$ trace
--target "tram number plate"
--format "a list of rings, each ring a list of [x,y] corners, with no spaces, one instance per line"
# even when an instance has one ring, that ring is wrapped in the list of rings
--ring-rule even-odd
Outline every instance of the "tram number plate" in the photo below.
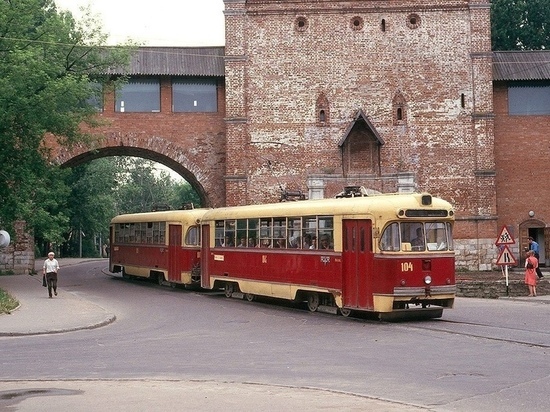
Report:
[[[402,272],[404,272],[413,271],[413,263],[411,262],[402,262],[401,264],[401,268]]]

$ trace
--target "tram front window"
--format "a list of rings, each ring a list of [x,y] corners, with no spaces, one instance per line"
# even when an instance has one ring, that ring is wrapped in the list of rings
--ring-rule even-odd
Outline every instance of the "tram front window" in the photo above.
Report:
[[[380,240],[380,249],[385,251],[423,252],[452,250],[452,241],[451,224],[442,222],[431,222],[427,223],[419,222],[403,222],[399,223],[395,222],[387,226],[382,233]]]

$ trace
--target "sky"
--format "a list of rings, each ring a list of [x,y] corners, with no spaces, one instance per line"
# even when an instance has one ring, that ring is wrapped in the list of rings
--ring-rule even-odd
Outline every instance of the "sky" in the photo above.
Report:
[[[69,10],[78,19],[80,7],[89,5],[93,14],[98,16],[103,25],[103,31],[109,35],[109,45],[122,43],[129,38],[143,46],[224,46],[224,7],[223,0],[158,0],[150,1],[128,0],[54,0],[59,9]]]

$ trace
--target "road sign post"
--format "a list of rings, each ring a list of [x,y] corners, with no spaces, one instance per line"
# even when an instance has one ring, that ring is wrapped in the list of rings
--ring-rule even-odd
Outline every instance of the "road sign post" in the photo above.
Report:
[[[515,244],[515,240],[508,230],[504,225],[500,232],[495,243],[499,248],[500,252],[496,262],[497,266],[498,265],[504,266],[504,269],[506,281],[506,293],[509,297],[509,286],[508,265],[516,265],[517,262],[514,256],[508,247],[508,245],[512,245]]]

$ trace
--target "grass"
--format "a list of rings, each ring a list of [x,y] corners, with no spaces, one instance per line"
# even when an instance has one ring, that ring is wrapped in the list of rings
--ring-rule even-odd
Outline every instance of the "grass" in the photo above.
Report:
[[[13,310],[19,305],[19,302],[5,291],[2,289],[0,289],[0,314],[9,314]]]

